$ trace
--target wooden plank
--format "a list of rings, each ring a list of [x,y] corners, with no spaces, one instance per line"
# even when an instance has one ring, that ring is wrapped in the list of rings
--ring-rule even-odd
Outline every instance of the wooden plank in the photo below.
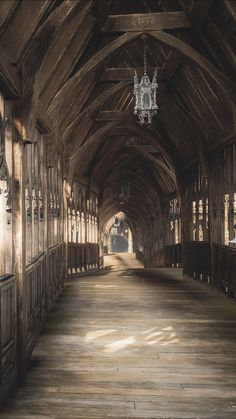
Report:
[[[185,12],[179,11],[181,12],[173,12],[151,13],[140,14],[114,15],[109,16],[103,26],[102,31],[105,32],[124,32],[141,31],[164,30],[189,28],[191,24]]]
[[[189,278],[183,277],[180,269],[160,269],[144,270],[133,254],[118,254],[105,257],[106,269],[102,272],[66,282],[63,294],[53,310],[33,353],[31,368],[25,380],[6,402],[0,412],[0,419],[62,419],[119,417],[160,418],[170,417],[187,418],[203,417],[210,419],[231,419],[235,417],[236,395],[236,364],[235,345],[236,305],[218,293]]]

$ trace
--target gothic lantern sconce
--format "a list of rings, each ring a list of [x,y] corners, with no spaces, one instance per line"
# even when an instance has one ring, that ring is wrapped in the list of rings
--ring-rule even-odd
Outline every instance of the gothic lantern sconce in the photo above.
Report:
[[[156,91],[158,86],[157,81],[157,69],[155,69],[153,76],[152,82],[151,82],[147,73],[146,45],[146,38],[144,38],[144,73],[141,79],[140,83],[139,83],[137,71],[135,69],[134,82],[134,92],[135,100],[134,115],[138,115],[139,119],[139,123],[144,126],[150,125],[152,121],[152,117],[157,114],[158,106],[156,102]]]

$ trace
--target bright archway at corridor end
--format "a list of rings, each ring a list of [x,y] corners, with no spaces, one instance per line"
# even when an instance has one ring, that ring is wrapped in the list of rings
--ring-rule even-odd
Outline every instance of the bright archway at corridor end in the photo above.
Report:
[[[115,253],[133,253],[133,238],[131,230],[129,224],[125,215],[123,212],[119,212],[112,217],[107,224],[105,228],[104,241],[104,254]]]

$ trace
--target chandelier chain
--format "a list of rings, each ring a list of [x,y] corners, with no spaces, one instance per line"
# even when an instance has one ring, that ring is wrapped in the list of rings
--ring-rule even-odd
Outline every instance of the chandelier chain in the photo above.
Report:
[[[147,73],[147,64],[146,49],[146,40],[144,40],[144,75],[148,74]]]

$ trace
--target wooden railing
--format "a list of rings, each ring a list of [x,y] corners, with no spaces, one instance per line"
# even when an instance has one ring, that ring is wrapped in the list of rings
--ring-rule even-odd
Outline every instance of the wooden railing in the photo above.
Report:
[[[182,245],[180,242],[179,244],[175,244],[171,245],[165,247],[164,252],[164,263],[166,267],[181,267],[182,265]]]
[[[17,328],[16,324],[17,318],[16,289],[16,279],[14,276],[7,275],[0,277],[0,401],[2,401],[11,387],[15,384],[17,377],[17,355],[16,351],[17,339]]]
[[[208,282],[210,282],[211,268],[211,250],[209,242],[198,242],[193,241],[191,242],[183,242],[183,273],[187,275],[192,276],[195,278]]]
[[[27,357],[29,358],[36,341],[41,331],[47,312],[49,312],[53,304],[60,294],[62,289],[63,279],[63,244],[59,244],[48,250],[48,262],[47,260],[46,253],[42,253],[37,259],[32,261],[26,268],[27,294]]]
[[[218,289],[224,292],[234,298],[236,298],[236,249],[226,246],[217,244],[213,244],[213,256],[212,273],[213,285]]]
[[[88,243],[86,246],[86,262],[87,270],[96,269],[99,267],[99,248],[97,244],[93,243]]]
[[[46,315],[46,254],[42,253],[37,259],[33,261],[28,265],[26,270],[27,290],[27,352],[28,358],[32,351],[34,345],[39,334],[44,320]]]
[[[52,304],[56,301],[62,290],[63,282],[63,265],[64,261],[63,256],[63,244],[61,243],[49,249],[49,257],[48,261],[49,273],[49,292],[48,301],[49,299],[48,307],[49,305],[48,310],[50,310]]]
[[[91,243],[82,244],[74,243],[68,243],[68,274],[74,274],[84,272],[93,269],[97,269],[99,266],[99,248],[97,244]]]
[[[152,255],[149,261],[146,262],[147,267],[181,267],[182,265],[182,244],[181,243],[177,244],[169,245],[157,252]]]

